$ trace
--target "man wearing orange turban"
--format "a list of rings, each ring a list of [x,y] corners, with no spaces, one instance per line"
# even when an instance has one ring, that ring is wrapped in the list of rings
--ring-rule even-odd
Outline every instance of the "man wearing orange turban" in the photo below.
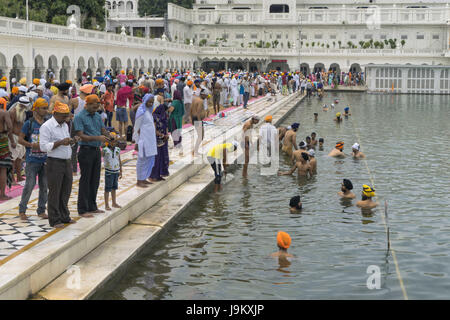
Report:
[[[289,234],[285,232],[281,231],[279,231],[277,235],[277,245],[279,249],[279,251],[274,253],[270,256],[275,257],[281,259],[291,258],[295,256],[288,253],[287,250],[290,247],[291,243],[291,238]]]
[[[333,157],[337,157],[341,158],[345,157],[345,156],[344,152],[343,154],[344,142],[340,141],[341,142],[337,142],[335,147],[328,155],[328,156]]]
[[[276,127],[272,125],[272,115],[267,115],[265,118],[265,123],[260,127],[258,141],[257,145],[259,150],[261,150],[261,154],[263,163],[269,163],[272,155],[278,157],[277,150],[278,152],[279,146],[278,131]],[[261,144],[262,149],[259,148]],[[271,167],[266,169],[273,168]],[[272,173],[275,174],[275,172]]]
[[[54,105],[53,112],[53,114],[57,113],[64,114],[69,114],[70,112],[69,106],[68,105],[63,103],[59,101],[56,101]]]
[[[37,212],[38,216],[43,219],[48,219],[48,216],[45,214],[48,196],[47,190],[48,188],[47,179],[47,175],[45,167],[45,163],[47,159],[47,154],[41,151],[39,141],[40,128],[45,121],[45,117],[48,113],[48,102],[42,98],[38,98],[33,105],[33,117],[25,122],[19,136],[18,142],[26,148],[26,165],[25,169],[26,177],[25,185],[22,192],[21,200],[19,206],[19,215],[22,220],[27,220],[26,212],[28,203],[32,192],[36,184],[36,177],[38,177],[39,185],[39,196]]]

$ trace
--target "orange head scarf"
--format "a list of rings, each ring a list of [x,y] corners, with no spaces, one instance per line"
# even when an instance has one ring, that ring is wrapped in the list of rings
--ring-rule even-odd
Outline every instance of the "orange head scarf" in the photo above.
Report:
[[[37,109],[35,108],[39,108],[43,107],[48,106],[48,104],[46,100],[42,98],[38,98],[33,105],[32,111],[34,111]]]
[[[340,142],[336,143],[336,148],[342,151],[344,146],[344,142]]]
[[[17,95],[19,92],[19,87],[13,87],[11,90],[11,92],[15,95]]]
[[[277,235],[277,243],[280,248],[287,249],[290,247],[291,243],[291,238],[289,234],[285,232],[281,231],[279,231]]]
[[[99,103],[100,101],[99,97],[97,96],[98,95],[92,94],[86,97],[86,103],[88,104]]]
[[[68,105],[60,102],[61,101],[56,101],[54,106],[53,113],[64,113],[62,114],[70,113],[70,110]]]

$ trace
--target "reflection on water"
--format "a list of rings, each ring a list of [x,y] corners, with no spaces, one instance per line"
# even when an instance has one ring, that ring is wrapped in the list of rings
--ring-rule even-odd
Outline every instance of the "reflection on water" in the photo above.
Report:
[[[314,131],[318,138],[325,138],[324,148],[317,148],[318,174],[308,179],[296,176],[261,176],[259,166],[249,166],[249,179],[241,178],[242,168],[238,167],[233,173],[236,177],[225,186],[221,194],[215,196],[209,192],[199,197],[165,235],[137,259],[122,278],[117,278],[111,287],[98,294],[95,298],[126,299],[403,299],[397,272],[387,248],[387,237],[382,217],[383,205],[373,210],[362,210],[354,205],[361,197],[362,185],[374,181],[379,203],[389,202],[389,224],[391,241],[399,263],[398,267],[409,297],[413,299],[449,299],[450,281],[442,281],[450,273],[448,247],[450,240],[450,221],[447,217],[450,206],[447,187],[450,176],[447,145],[450,101],[449,96],[385,95],[345,94],[329,94],[320,103],[314,99],[299,106],[283,124],[302,123],[296,138],[300,141]],[[364,161],[350,158],[336,159],[327,156],[337,141],[344,141],[347,154],[355,142],[361,143],[361,151],[366,154],[370,175]],[[276,233],[281,230],[290,234],[292,242],[289,252],[296,257],[290,261],[270,258],[270,254],[277,250]],[[381,290],[367,290],[368,266],[379,266],[381,273]],[[341,199],[337,194],[344,178],[352,181],[357,200]],[[303,208],[300,214],[291,214],[289,210],[289,198],[300,194]],[[333,120],[336,112],[341,112],[348,104],[352,115],[336,126]],[[293,167],[290,157],[280,155],[280,170],[287,171]],[[331,104],[337,96],[340,102],[332,112],[321,112],[323,104]],[[314,121],[314,111],[319,113],[319,121]]]

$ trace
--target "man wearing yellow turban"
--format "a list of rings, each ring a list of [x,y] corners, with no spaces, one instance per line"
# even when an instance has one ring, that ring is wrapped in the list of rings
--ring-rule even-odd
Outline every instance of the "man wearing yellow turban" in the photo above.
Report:
[[[45,167],[45,163],[48,155],[40,150],[39,138],[40,128],[45,121],[45,117],[48,112],[48,104],[46,100],[39,97],[33,105],[33,117],[25,122],[21,130],[18,141],[22,145],[26,147],[26,168],[25,166],[26,180],[19,206],[19,215],[22,220],[27,220],[26,212],[27,208],[27,205],[36,183],[36,177],[38,177],[39,185],[39,196],[37,212],[38,216],[43,219],[48,219],[48,216],[45,214],[48,194],[47,191],[48,187],[47,180],[47,176]]]
[[[362,196],[362,200],[359,201],[355,204],[359,207],[363,209],[372,209],[378,206],[378,202],[375,202],[371,199],[376,196],[375,193],[375,189],[367,185],[363,185]]]
[[[27,82],[27,79],[25,78],[21,78],[19,81],[19,82],[21,85],[26,86]]]
[[[281,231],[279,231],[277,235],[277,245],[279,249],[279,251],[274,253],[270,256],[281,259],[291,258],[295,257],[293,255],[288,253],[287,250],[290,247],[291,243],[291,238],[289,234],[285,232]]]
[[[65,223],[76,223],[70,217],[70,213],[68,207],[68,203],[72,189],[72,184],[73,178],[72,171],[71,156],[72,150],[70,145],[76,142],[77,138],[71,139],[68,126],[66,122],[70,117],[70,111],[68,105],[56,100],[54,106],[53,113],[53,117],[47,121],[40,127],[39,138],[40,151],[47,152],[47,168],[48,198],[48,215],[50,227],[59,228],[63,228]]]

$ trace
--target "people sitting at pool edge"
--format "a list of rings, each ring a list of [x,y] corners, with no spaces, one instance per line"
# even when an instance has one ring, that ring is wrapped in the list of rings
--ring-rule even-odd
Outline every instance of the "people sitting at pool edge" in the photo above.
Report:
[[[290,205],[290,212],[293,213],[298,213],[300,212],[302,208],[302,204],[300,196],[295,196],[290,199],[289,207]]]
[[[353,158],[358,159],[365,158],[365,155],[361,152],[360,151],[360,145],[357,143],[355,143],[352,147],[352,152]]]
[[[375,190],[369,186],[367,185],[363,185],[362,198],[363,199],[359,201],[355,204],[359,207],[363,209],[370,209],[374,208],[379,204],[376,202],[372,201],[372,198],[375,197]]]
[[[328,156],[333,157],[345,157],[345,156],[344,152],[343,154],[344,142],[340,141],[341,142],[337,142],[335,147],[328,155]]]
[[[211,166],[214,172],[215,178],[214,182],[215,182],[214,192],[217,192],[221,190],[221,179],[223,174],[226,175],[227,172],[226,169],[228,165],[226,160],[227,152],[233,152],[237,150],[239,144],[237,141],[233,141],[233,143],[218,144],[210,149],[207,155],[207,159]],[[224,168],[223,172],[222,174],[222,163]]]
[[[288,253],[287,250],[290,246],[292,241],[290,236],[287,232],[279,231],[277,235],[277,245],[279,249],[279,251],[274,253],[271,255],[272,257],[285,258],[290,258],[294,257],[294,256]]]
[[[341,191],[337,193],[341,198],[346,199],[353,199],[357,196],[351,191],[353,188],[353,186],[351,181],[347,179],[343,179],[343,181],[341,184]]]

